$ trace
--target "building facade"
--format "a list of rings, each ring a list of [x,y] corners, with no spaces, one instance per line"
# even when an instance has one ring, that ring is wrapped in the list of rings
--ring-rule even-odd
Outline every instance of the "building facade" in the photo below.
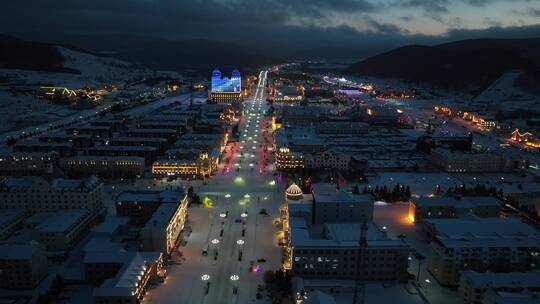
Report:
[[[217,69],[212,72],[211,83],[210,99],[215,102],[222,103],[229,103],[242,100],[241,87],[241,76],[239,71],[235,69],[232,73],[230,78],[226,77],[222,77],[221,71]]]
[[[89,176],[93,175],[101,177],[114,178],[134,178],[144,176],[144,168],[145,163],[144,158],[139,157],[117,156],[119,157],[99,156],[78,156],[70,158],[62,159],[61,163],[67,175],[73,177]]]
[[[95,217],[104,211],[103,198],[103,184],[94,176],[83,179],[56,179],[51,182],[47,181],[41,177],[33,176],[28,176],[24,177],[7,177],[0,180],[0,208],[21,208],[26,210],[31,213],[39,212],[54,211],[64,209],[85,209],[89,210],[91,217]]]
[[[44,250],[41,245],[34,241],[27,243],[8,243],[0,244],[0,276],[0,287],[10,289],[34,289],[39,283],[39,282],[47,276],[47,259]]]
[[[181,233],[184,227],[187,216],[187,196],[180,203],[169,203],[163,204],[157,209],[141,231],[142,243],[143,249],[147,251],[161,251],[164,255],[169,256],[174,252]]]

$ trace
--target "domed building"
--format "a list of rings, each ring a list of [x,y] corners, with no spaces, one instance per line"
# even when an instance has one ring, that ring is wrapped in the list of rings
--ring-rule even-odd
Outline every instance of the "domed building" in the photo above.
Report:
[[[300,187],[294,183],[293,183],[286,189],[285,193],[286,199],[293,200],[299,200],[303,198],[303,193]]]

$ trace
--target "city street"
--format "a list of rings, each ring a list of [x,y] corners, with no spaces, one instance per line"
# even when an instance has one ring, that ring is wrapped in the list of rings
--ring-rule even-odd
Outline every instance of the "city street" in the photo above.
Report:
[[[250,302],[267,303],[263,291],[261,300],[256,299],[258,285],[263,285],[263,271],[280,269],[281,261],[281,254],[278,244],[277,229],[273,224],[273,219],[278,216],[278,210],[282,197],[282,189],[273,182],[273,173],[264,167],[269,153],[266,148],[271,145],[271,137],[264,132],[265,121],[263,114],[267,107],[264,102],[266,73],[261,71],[255,95],[245,102],[244,118],[240,126],[240,141],[228,146],[228,152],[216,174],[208,179],[206,183],[194,188],[203,201],[211,202],[211,207],[192,207],[189,212],[189,225],[193,232],[186,238],[187,244],[178,249],[185,261],[170,266],[165,283],[151,289],[145,299],[146,303],[246,303]]]

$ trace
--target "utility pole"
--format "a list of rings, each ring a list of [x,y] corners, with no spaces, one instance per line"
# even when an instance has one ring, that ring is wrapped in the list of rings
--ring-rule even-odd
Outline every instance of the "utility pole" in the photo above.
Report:
[[[359,243],[356,260],[356,266],[355,279],[353,299],[353,304],[363,304],[365,299],[365,277],[364,273],[365,267],[365,250],[367,246],[366,234],[367,230],[367,225],[365,219],[361,225]]]

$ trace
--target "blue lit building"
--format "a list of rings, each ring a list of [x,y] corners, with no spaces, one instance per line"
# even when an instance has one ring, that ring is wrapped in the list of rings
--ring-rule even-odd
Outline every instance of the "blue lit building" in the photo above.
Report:
[[[216,102],[231,102],[241,100],[241,77],[240,73],[237,69],[233,70],[230,78],[226,77],[222,77],[221,71],[217,69],[212,72],[211,82],[211,86],[210,99]]]

